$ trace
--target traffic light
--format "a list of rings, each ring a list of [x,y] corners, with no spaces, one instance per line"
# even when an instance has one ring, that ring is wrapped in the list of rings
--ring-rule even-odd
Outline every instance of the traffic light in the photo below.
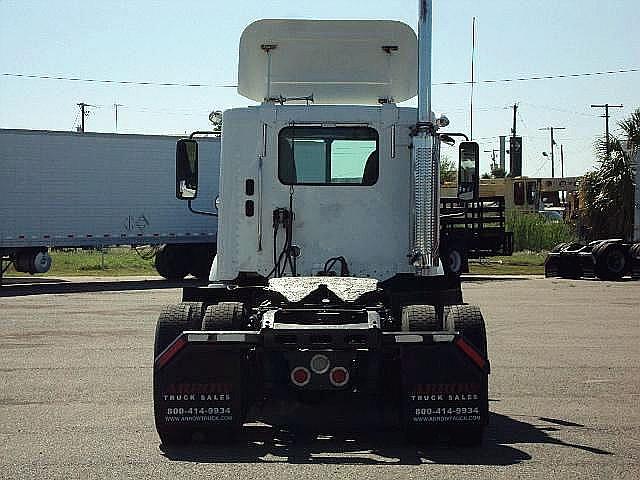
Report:
[[[517,177],[522,176],[522,137],[517,136],[515,137],[510,137],[510,162],[509,175],[512,177]]]

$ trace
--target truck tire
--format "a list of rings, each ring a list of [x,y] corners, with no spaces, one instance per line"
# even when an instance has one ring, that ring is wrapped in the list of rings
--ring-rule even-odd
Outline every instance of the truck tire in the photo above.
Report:
[[[199,302],[185,302],[164,307],[161,313],[156,326],[154,349],[154,358],[164,351],[183,331],[199,329],[202,316],[203,304]],[[154,402],[154,410],[156,429],[163,445],[170,445],[188,443],[196,431],[184,426],[177,427],[166,423],[163,419],[163,414]],[[154,366],[154,377],[153,386],[155,400],[159,387]]]
[[[633,279],[640,279],[640,243],[635,243],[637,244],[632,245],[629,251],[629,256],[631,263],[631,273]]]
[[[454,305],[445,307],[445,329],[451,331],[458,331],[487,359],[487,341],[485,323],[479,307],[474,305]]]
[[[456,306],[445,307],[445,325],[448,330],[461,332],[464,338],[470,343],[482,354],[484,358],[488,358],[486,330],[484,319],[478,306],[472,305],[454,305]],[[485,425],[467,425],[465,426],[454,426],[449,432],[452,443],[461,446],[470,447],[480,445],[484,437]],[[488,386],[487,391],[483,394],[488,401]]]
[[[409,305],[404,307],[403,306],[401,319],[402,325],[402,331],[441,331],[443,327],[441,320],[439,320],[434,306],[430,305]]]
[[[206,310],[206,305],[202,302],[181,302],[180,306],[181,305],[187,305],[191,307],[191,313],[190,311],[191,319],[190,327],[194,330],[199,330]]]
[[[201,326],[203,331],[219,331],[242,330],[246,328],[247,318],[246,312],[243,303],[237,302],[220,302],[220,303],[208,306],[204,315]]]
[[[452,277],[459,277],[462,273],[465,263],[465,259],[466,253],[460,244],[453,244],[445,249],[441,258],[444,270],[446,275]]]
[[[155,260],[154,264],[157,271],[161,276],[168,280],[175,281],[184,279],[189,273],[191,265],[188,256],[188,251],[181,245],[162,245],[159,249],[155,256]]]
[[[557,253],[564,249],[566,247],[572,244],[564,242],[556,245],[550,250],[550,253]]]
[[[593,254],[595,258],[595,274],[602,280],[606,280],[613,281],[621,279],[625,274],[628,269],[628,263],[629,259],[625,250],[622,246],[616,243],[603,243],[594,249]]]
[[[162,311],[158,319],[155,332],[154,353],[154,358],[156,357],[180,335],[183,331],[192,330],[199,330],[202,318],[201,313],[203,309],[203,304],[196,302],[185,302],[178,304],[165,306]]]

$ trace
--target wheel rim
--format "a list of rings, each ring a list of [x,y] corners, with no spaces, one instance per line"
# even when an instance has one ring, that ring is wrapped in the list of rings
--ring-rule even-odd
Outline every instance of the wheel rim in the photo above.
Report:
[[[450,251],[448,256],[449,266],[450,271],[454,273],[461,271],[462,265],[462,257],[459,251],[455,250]]]

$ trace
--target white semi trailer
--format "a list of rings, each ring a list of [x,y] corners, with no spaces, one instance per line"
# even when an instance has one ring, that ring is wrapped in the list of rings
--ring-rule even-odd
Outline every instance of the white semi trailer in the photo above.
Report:
[[[2,129],[0,133],[0,260],[0,274],[12,262],[18,271],[30,273],[45,273],[52,263],[47,250],[56,247],[105,247],[115,245],[162,245],[156,256],[156,267],[164,277],[174,279],[182,278],[189,273],[207,279],[217,240],[217,217],[188,214],[187,205],[175,201],[173,193],[176,136],[164,136],[87,133]],[[194,203],[194,209],[214,210],[213,199],[217,197],[220,147],[220,137],[200,138],[202,166],[210,172],[202,181],[203,197],[211,200]]]
[[[439,142],[451,142],[456,134],[442,132],[448,121],[431,113],[431,0],[420,0],[419,39],[407,24],[391,21],[260,20],[246,27],[240,42],[239,92],[260,105],[224,111],[220,181],[218,250],[207,287],[184,288],[182,302],[165,308],[158,321],[155,336],[154,399],[156,428],[163,443],[188,442],[196,433],[219,442],[228,442],[247,420],[321,431],[392,422],[402,425],[409,437],[420,442],[441,435],[463,443],[480,443],[488,417],[488,355],[484,320],[478,308],[463,303],[459,277],[444,273],[440,259],[439,212]],[[202,196],[196,171],[199,142],[184,139],[177,143],[176,196],[189,201]],[[479,145],[465,141],[460,144],[460,199],[477,199]],[[418,108],[401,108],[395,105],[418,94]]]

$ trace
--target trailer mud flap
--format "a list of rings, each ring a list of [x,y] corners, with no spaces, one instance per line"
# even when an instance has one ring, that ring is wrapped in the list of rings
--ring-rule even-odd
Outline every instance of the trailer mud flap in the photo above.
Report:
[[[230,345],[226,344],[215,345],[196,342],[187,342],[184,334],[170,346],[156,360],[154,366],[154,405],[156,425],[159,432],[180,430],[193,431],[214,431],[231,430],[241,426],[244,419],[246,399],[244,397],[245,376],[247,371],[247,355],[249,346],[245,344]]]
[[[470,348],[468,344],[446,343],[448,344],[415,345],[403,347],[401,354],[402,388],[403,400],[402,404],[405,427],[410,430],[420,430],[432,427],[456,426],[465,427],[482,427],[488,423],[488,364],[482,366],[482,357],[474,350],[464,350]]]

